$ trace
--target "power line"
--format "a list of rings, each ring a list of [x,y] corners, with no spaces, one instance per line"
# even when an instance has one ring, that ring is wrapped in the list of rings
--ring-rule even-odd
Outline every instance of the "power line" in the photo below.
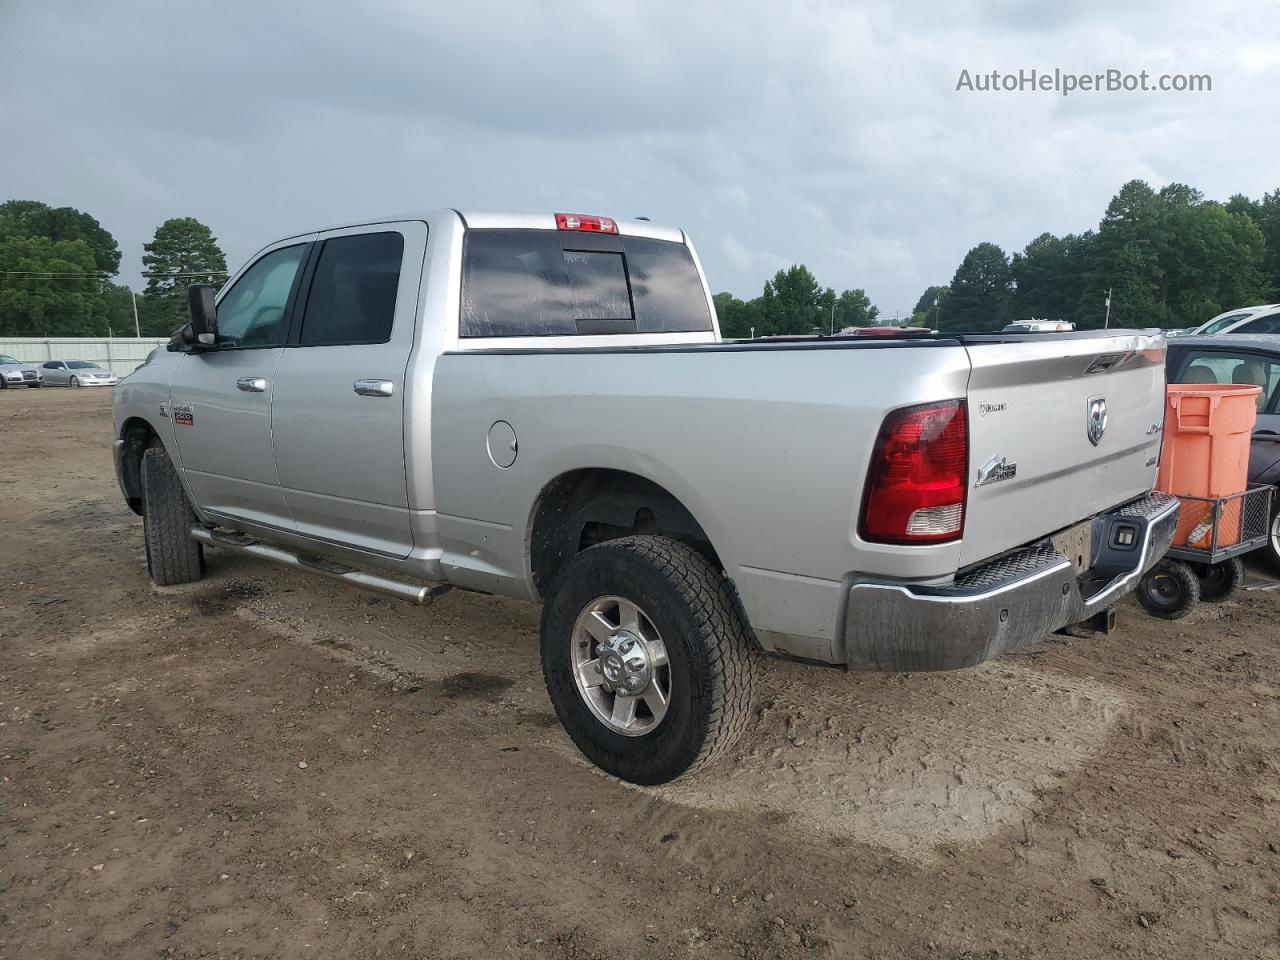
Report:
[[[110,279],[117,275],[103,272],[90,273],[67,271],[0,271],[0,276],[52,278],[91,279]],[[203,271],[201,272],[144,272],[139,275],[144,277],[171,278],[204,277],[213,276],[229,276],[226,271]]]
[[[88,273],[81,271],[41,271],[30,270],[26,271],[0,271],[0,276],[45,276],[70,277],[91,279],[106,278],[114,275],[103,272]]]

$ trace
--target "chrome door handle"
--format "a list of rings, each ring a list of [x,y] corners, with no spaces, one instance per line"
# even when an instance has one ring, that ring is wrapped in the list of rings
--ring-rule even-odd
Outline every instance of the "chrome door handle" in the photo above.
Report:
[[[373,397],[391,397],[394,392],[394,383],[388,380],[370,379],[359,379],[354,382],[354,392],[359,395]]]
[[[237,388],[242,391],[260,393],[265,392],[267,386],[267,382],[264,378],[258,377],[242,377],[237,380]]]

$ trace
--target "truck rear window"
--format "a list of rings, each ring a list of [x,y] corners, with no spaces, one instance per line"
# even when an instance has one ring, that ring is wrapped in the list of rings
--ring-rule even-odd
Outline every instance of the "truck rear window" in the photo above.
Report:
[[[711,318],[701,280],[686,244],[639,237],[597,237],[565,231],[514,230],[471,230],[465,235],[462,276],[461,336],[470,337],[554,336],[627,333],[667,333],[711,330]]]

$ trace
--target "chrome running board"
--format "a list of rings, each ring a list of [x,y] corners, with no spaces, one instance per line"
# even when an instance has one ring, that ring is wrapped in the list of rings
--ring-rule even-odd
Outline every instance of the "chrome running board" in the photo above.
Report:
[[[232,550],[285,565],[298,568],[420,606],[425,606],[453,588],[450,584],[425,585],[361,571],[324,558],[301,554],[236,533],[210,529],[201,525],[194,525],[190,532],[191,538],[204,545]]]

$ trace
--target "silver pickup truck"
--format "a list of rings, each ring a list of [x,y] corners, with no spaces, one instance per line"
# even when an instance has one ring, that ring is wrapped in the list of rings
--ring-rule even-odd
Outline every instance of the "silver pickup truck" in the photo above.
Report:
[[[666,782],[725,753],[748,720],[754,666],[760,652],[856,670],[941,670],[975,665],[1077,622],[1104,617],[1170,543],[1177,502],[1152,492],[1161,438],[1165,347],[1160,336],[1137,332],[723,341],[694,248],[682,231],[640,219],[442,210],[419,217],[358,223],[285,238],[261,250],[220,290],[191,288],[191,322],[114,391],[115,464],[125,500],[142,517],[151,578],[161,586],[199,579],[206,546],[248,552],[423,604],[451,586],[543,603],[540,651],[549,694],[560,720],[584,754],[607,771],[637,783]]]

